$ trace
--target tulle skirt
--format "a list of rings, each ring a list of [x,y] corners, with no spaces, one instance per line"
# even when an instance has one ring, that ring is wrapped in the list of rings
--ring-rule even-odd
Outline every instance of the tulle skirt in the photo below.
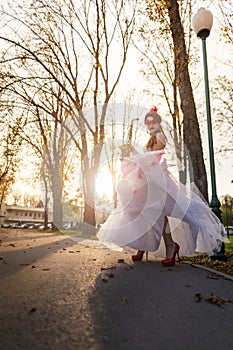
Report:
[[[186,186],[179,182],[169,169],[164,151],[154,151],[126,158],[122,163],[122,180],[118,183],[117,188],[119,203],[118,207],[114,210],[100,229],[97,236],[101,243],[112,249],[130,249],[145,250],[153,253],[157,256],[165,257],[165,246],[162,237],[165,228],[165,233],[171,233],[173,238],[180,246],[180,255],[187,256],[195,252],[204,253],[210,255],[220,250],[221,245],[224,240],[224,228],[221,222],[211,210],[198,191],[194,184],[190,184]]]

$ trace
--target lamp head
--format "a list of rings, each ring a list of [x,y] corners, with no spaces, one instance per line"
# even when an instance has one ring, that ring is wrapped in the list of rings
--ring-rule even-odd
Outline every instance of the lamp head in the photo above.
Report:
[[[202,39],[206,39],[209,35],[213,24],[213,16],[211,12],[203,7],[201,7],[193,17],[192,20],[192,25],[195,32],[198,38]]]

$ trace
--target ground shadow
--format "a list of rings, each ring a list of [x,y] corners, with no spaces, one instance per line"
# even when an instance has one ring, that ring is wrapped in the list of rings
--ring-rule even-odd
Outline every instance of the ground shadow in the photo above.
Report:
[[[95,288],[89,298],[89,302],[91,306],[96,338],[99,350],[122,350],[135,349],[139,350],[164,349],[168,350],[179,349],[197,349],[201,343],[205,347],[216,349],[226,341],[226,332],[231,332],[229,323],[224,330],[222,324],[230,314],[229,309],[233,309],[232,303],[227,305],[227,312],[224,316],[223,309],[204,302],[197,304],[194,298],[197,291],[209,293],[209,286],[213,285],[213,292],[216,286],[221,290],[221,281],[211,281],[206,279],[206,274],[202,271],[195,272],[192,277],[192,267],[185,265],[177,265],[171,268],[164,268],[159,261],[153,261],[148,263],[142,262],[130,265],[124,264],[114,270],[105,270],[96,280]],[[213,329],[218,329],[217,333],[213,334]]]

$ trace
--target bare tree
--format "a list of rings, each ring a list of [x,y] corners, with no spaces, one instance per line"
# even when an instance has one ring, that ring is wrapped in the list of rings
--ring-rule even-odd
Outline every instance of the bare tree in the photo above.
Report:
[[[220,146],[220,152],[223,154],[232,154],[233,150],[233,145],[232,132],[229,133],[229,131],[233,130],[233,101],[232,80],[230,80],[228,76],[224,76],[216,78],[216,83],[212,89],[212,91],[214,98],[214,126],[218,131],[221,137]]]
[[[21,124],[20,118],[14,117],[12,114],[12,110],[5,105],[1,98],[0,123],[0,135],[1,139],[0,150],[0,206],[5,199],[11,186],[15,180],[15,174],[19,166],[20,162],[18,155],[21,145],[22,140],[19,131]]]
[[[229,57],[224,57],[224,61],[220,62],[224,69],[215,80],[211,92],[213,96],[212,102],[213,106],[213,126],[220,136],[219,147],[219,151],[222,155],[227,156],[231,159],[233,150],[233,142],[230,131],[233,130],[233,101],[232,80],[233,66],[231,56],[230,54]],[[233,3],[229,1],[222,1],[218,0],[216,6],[219,11],[216,17],[219,27],[221,31],[222,37],[226,44],[226,48],[232,53],[233,31]]]
[[[220,26],[222,33],[222,34],[225,39],[227,43],[232,44],[233,40],[233,19],[232,15],[233,11],[233,3],[230,1],[226,1],[218,0],[218,7],[220,11],[221,15],[221,16],[218,17],[219,23],[220,21]]]
[[[161,27],[157,35],[167,39],[172,50],[173,66],[173,72],[171,69],[170,60],[158,45],[157,48],[159,53],[163,55],[163,63],[167,68],[167,77],[166,81],[169,82],[173,92],[172,100],[170,94],[165,86],[166,84],[158,73],[158,67],[155,71],[155,74],[162,85],[165,98],[169,105],[169,110],[173,118],[173,124],[175,132],[174,136],[179,158],[181,159],[181,139],[184,143],[183,157],[185,163],[186,159],[185,148],[187,149],[191,162],[189,165],[192,169],[189,174],[194,175],[192,179],[196,184],[206,199],[208,198],[207,185],[207,178],[203,155],[202,145],[193,92],[188,68],[190,61],[190,54],[189,56],[191,30],[189,25],[185,33],[181,16],[181,12],[188,17],[190,23],[191,9],[191,2],[182,3],[180,7],[177,0],[165,1],[147,1],[148,7],[148,12],[151,20],[159,22]],[[183,116],[182,125],[181,122],[181,116]],[[170,102],[170,101],[173,101],[173,107]]]
[[[64,190],[64,181],[67,176],[67,159],[71,138],[69,134],[64,127],[66,121],[62,118],[64,114],[60,105],[53,100],[53,106],[51,106],[52,114],[56,114],[53,120],[50,113],[41,113],[41,109],[36,104],[34,105],[33,122],[39,132],[39,138],[32,134],[28,126],[22,132],[23,137],[34,149],[37,154],[41,159],[41,173],[44,184],[45,198],[45,226],[46,228],[48,217],[48,207],[49,193],[51,193],[53,208],[53,229],[62,229],[63,213],[62,209],[63,207],[64,198],[63,194]]]
[[[4,62],[8,64],[9,73],[13,67],[11,62],[18,63],[20,69],[15,77],[9,76],[10,84],[23,83],[27,80],[38,86],[46,86],[47,82],[57,84],[63,92],[63,98],[60,102],[66,112],[66,116],[72,119],[76,128],[79,132],[79,138],[76,143],[77,149],[81,154],[84,185],[84,193],[85,203],[84,220],[91,225],[95,226],[94,203],[94,185],[105,135],[105,129],[104,125],[108,104],[119,81],[125,64],[134,25],[137,0],[125,1],[110,1],[101,0],[93,1],[87,0],[77,4],[70,0],[56,0],[52,3],[46,0],[34,0],[31,7],[25,8],[22,4],[15,14],[7,14],[7,24],[10,35],[0,37],[5,43],[9,45],[10,49],[5,51]],[[91,122],[85,117],[85,109],[93,105],[93,114]],[[23,29],[19,31],[15,31],[16,25],[12,26],[12,18],[15,23],[20,23]],[[25,67],[29,68],[26,77],[19,74]],[[119,58],[118,63],[112,68],[115,55]]]

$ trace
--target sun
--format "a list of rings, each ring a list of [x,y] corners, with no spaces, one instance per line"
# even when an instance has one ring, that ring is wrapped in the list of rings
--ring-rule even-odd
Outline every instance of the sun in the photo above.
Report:
[[[112,177],[107,165],[106,165],[102,167],[101,168],[99,171],[96,179],[95,188],[97,195],[101,198],[105,195],[110,201],[113,197],[113,186]]]

